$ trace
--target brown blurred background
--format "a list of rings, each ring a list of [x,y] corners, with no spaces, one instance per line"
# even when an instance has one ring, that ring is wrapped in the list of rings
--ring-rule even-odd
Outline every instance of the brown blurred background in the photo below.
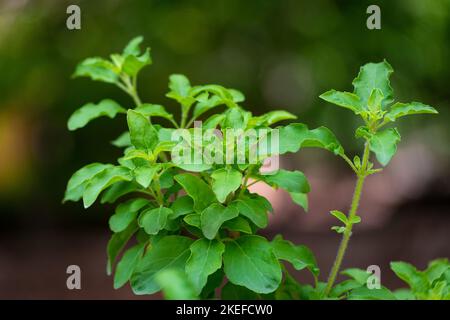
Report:
[[[127,97],[112,86],[83,79],[70,79],[76,63],[88,56],[103,56],[120,51],[126,42],[141,33],[152,50],[154,65],[142,72],[139,87],[143,100],[164,105],[173,110],[177,107],[165,98],[170,73],[185,73],[195,84],[216,83],[243,91],[247,98],[244,105],[256,115],[274,109],[287,109],[311,127],[325,125],[333,130],[351,155],[359,152],[361,146],[353,137],[353,131],[358,124],[349,112],[332,106],[318,99],[318,95],[331,88],[348,91],[360,65],[386,58],[396,70],[391,81],[398,101],[421,101],[438,108],[439,116],[416,116],[407,118],[399,124],[402,140],[398,153],[386,170],[367,179],[360,212],[364,221],[356,227],[343,265],[363,268],[375,264],[381,267],[383,284],[394,289],[403,285],[389,269],[389,260],[404,260],[423,268],[430,259],[450,256],[450,173],[449,160],[450,0],[340,1],[322,0],[310,1],[288,0],[100,1],[0,0],[0,187],[0,298],[50,298],[73,299],[135,298],[128,286],[117,291],[112,288],[112,279],[105,274],[106,255],[105,250],[109,235],[107,220],[114,207],[95,206],[85,211],[79,203],[61,204],[66,182],[75,170],[87,163],[113,161],[121,152],[108,143],[124,130],[126,124],[119,120],[100,119],[73,133],[67,132],[66,121],[71,113],[86,102],[96,102],[108,96],[125,106],[130,103]],[[291,204],[286,194],[255,185],[254,190],[268,195],[276,211],[265,234],[270,236],[281,233],[294,242],[307,245],[314,250],[325,280],[340,239],[330,228],[334,222],[327,211],[334,209],[346,210],[351,200],[355,178],[342,160],[319,150],[305,150],[297,155],[281,159],[284,168],[303,170],[311,181],[310,210],[306,213]],[[66,289],[66,267],[72,264],[80,265],[82,273],[82,291]],[[66,27],[66,9],[69,4],[80,5],[82,30],[69,31]],[[381,6],[381,30],[368,30],[366,8],[370,3]],[[301,280],[311,281],[305,273],[298,273]]]

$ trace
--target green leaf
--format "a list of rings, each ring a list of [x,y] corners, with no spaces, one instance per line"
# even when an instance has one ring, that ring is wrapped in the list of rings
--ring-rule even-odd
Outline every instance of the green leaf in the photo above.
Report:
[[[150,123],[147,117],[140,113],[133,110],[128,110],[127,115],[127,120],[130,133],[130,138],[132,143],[137,149],[152,150],[156,145],[158,141],[158,134],[156,130]]]
[[[152,64],[152,59],[150,53],[150,48],[147,48],[145,52],[140,56],[130,55],[125,56],[122,66],[122,71],[126,74],[130,76],[135,77],[140,70],[144,67]]]
[[[187,196],[183,196],[179,197],[172,203],[171,208],[173,212],[170,216],[171,219],[175,219],[181,216],[194,212],[193,205],[193,201],[191,197]]]
[[[261,228],[265,228],[268,222],[267,209],[262,203],[253,198],[247,197],[242,197],[242,198],[235,200],[231,202],[230,206],[235,206],[238,210],[240,214],[246,217],[251,221],[257,226]]]
[[[428,266],[429,267],[425,270],[425,274],[428,280],[431,284],[435,281],[443,276],[448,271],[450,271],[450,264],[448,260],[449,259],[436,259],[438,260],[431,261]]]
[[[208,277],[222,266],[222,255],[225,249],[225,245],[217,240],[198,239],[190,247],[191,254],[186,263],[186,268],[185,270],[190,280],[194,285],[196,294],[200,294],[204,286],[206,285]]]
[[[134,293],[138,295],[155,293],[160,290],[160,286],[155,277],[160,271],[172,269],[184,271],[185,265],[190,253],[189,247],[193,243],[192,239],[182,236],[172,235],[161,238],[155,245],[150,248],[139,262],[134,271],[130,281]]]
[[[383,94],[381,90],[377,88],[373,88],[375,89],[372,89],[371,93],[368,99],[367,105],[369,110],[373,112],[376,112],[382,109],[382,102],[384,98]]]
[[[351,268],[344,270],[340,273],[347,276],[353,279],[359,283],[360,285],[364,285],[364,287],[367,283],[367,279],[371,276],[371,273],[370,273],[365,270],[360,269],[356,268]]]
[[[85,188],[89,181],[93,177],[100,172],[107,168],[112,167],[112,165],[108,164],[96,163],[92,163],[81,168],[74,173],[68,182],[66,189],[64,198],[62,202],[71,201],[77,201],[81,199]]]
[[[250,290],[245,287],[236,285],[230,282],[229,282],[222,288],[221,295],[221,299],[226,300],[258,300],[259,297],[258,294]]]
[[[124,113],[127,111],[114,101],[109,99],[103,99],[99,104],[90,103],[86,104],[74,112],[70,117],[68,121],[68,130],[73,131],[83,127],[92,120],[98,118],[102,116],[106,116],[112,119],[119,113]]]
[[[75,72],[74,71],[73,77],[88,77],[95,81],[100,81],[110,83],[118,83],[118,75],[120,70],[109,61],[98,57],[94,57],[92,58],[87,58],[77,65]]]
[[[271,244],[263,237],[251,235],[253,236],[243,236],[235,240],[226,243],[226,249],[223,258],[225,274],[231,283],[238,285],[243,286],[257,293],[269,293],[275,291],[278,287],[281,281],[282,276],[281,267],[277,259],[272,251]]]
[[[160,230],[164,228],[166,224],[168,216],[174,212],[169,208],[161,206],[158,208],[151,208],[143,211],[139,219],[139,225],[144,228],[144,229],[147,234],[154,235],[158,234]]]
[[[194,210],[198,212],[202,211],[212,203],[215,202],[216,198],[214,193],[208,184],[207,184],[199,177],[188,174],[180,174],[175,176],[175,180],[180,184],[189,196],[193,199],[194,203]]]
[[[238,216],[239,213],[237,209],[233,206],[224,207],[222,204],[214,203],[202,211],[201,216],[201,228],[203,233],[205,237],[211,240],[215,237],[218,231],[224,222],[232,219]]]
[[[370,145],[370,150],[375,153],[377,160],[384,166],[386,166],[395,154],[397,150],[397,144],[401,138],[399,132],[394,128],[391,128],[372,134],[369,141]]]
[[[123,56],[132,55],[137,56],[139,55],[141,51],[140,49],[140,45],[144,39],[143,36],[138,36],[129,41],[129,42],[126,46],[123,51]]]
[[[299,205],[306,211],[308,211],[308,199],[307,194],[301,193],[293,193],[291,192],[289,193],[293,202]]]
[[[354,87],[354,93],[360,97],[362,106],[366,106],[368,104],[368,100],[373,89],[380,89],[384,97],[382,104],[383,108],[384,107],[393,101],[393,90],[388,79],[393,72],[393,70],[389,63],[385,59],[383,62],[377,63],[368,63],[361,67],[358,76],[354,79],[352,83]]]
[[[311,130],[310,131],[306,125],[299,123],[294,123],[284,127],[277,128],[279,129],[279,154],[290,152],[296,153],[300,148],[307,147],[316,147],[325,149],[330,151],[337,155],[344,153],[344,149],[331,131],[325,127],[321,127]]]
[[[104,192],[102,196],[101,201],[102,204],[107,203],[113,203],[119,198],[126,194],[139,190],[139,185],[133,182],[125,181],[119,181],[111,186]]]
[[[177,101],[182,105],[184,109],[188,109],[196,100],[191,94],[191,86],[189,81],[187,77],[181,74],[172,74],[169,78],[169,89],[171,90],[166,96],[173,99]]]
[[[363,109],[360,98],[355,94],[347,92],[342,92],[334,90],[329,90],[318,97],[328,102],[336,105],[353,111],[357,115],[361,113]]]
[[[242,180],[242,173],[237,170],[230,168],[222,168],[215,171],[211,175],[212,180],[213,178],[212,184],[212,188],[219,202],[223,203],[226,199],[229,194],[237,190],[241,186]]]
[[[429,288],[429,284],[427,278],[424,273],[418,271],[415,267],[408,263],[402,262],[391,262],[390,264],[391,268],[398,277],[404,281],[410,286],[413,291],[418,292],[425,292]]]
[[[315,258],[311,250],[305,246],[301,245],[297,246],[291,242],[283,239],[281,236],[277,236],[272,242],[273,251],[277,259],[285,260],[289,262],[293,265],[296,270],[301,270],[307,267],[316,278],[319,274],[320,270],[319,269]]]
[[[330,228],[332,229],[330,230],[333,230],[337,232],[339,234],[341,234],[345,232],[346,228],[342,226],[334,226]]]
[[[384,287],[382,287],[379,289],[369,289],[368,287],[364,286],[351,290],[349,295],[348,298],[350,300],[396,300],[395,296],[391,291]]]
[[[195,227],[199,229],[201,228],[201,218],[200,214],[196,213],[191,213],[193,214],[189,214],[184,217],[183,220],[184,221],[189,225]]]
[[[168,300],[194,300],[198,299],[193,286],[183,271],[176,269],[168,269],[162,271],[157,274],[155,278],[157,283],[161,288],[163,292],[164,298]]]
[[[147,188],[149,188],[148,187],[152,181],[155,174],[160,170],[160,166],[158,165],[155,165],[151,166],[142,166],[135,169],[134,170],[134,175],[137,183],[139,183],[142,187]]]
[[[162,105],[152,104],[143,104],[134,109],[134,111],[135,111],[142,114],[147,117],[160,117],[165,118],[169,120],[173,120],[173,115],[166,111],[166,110]]]
[[[108,187],[113,184],[120,181],[131,181],[132,177],[129,169],[124,167],[118,166],[112,166],[104,169],[91,178],[87,184],[83,193],[83,199],[84,207],[87,208],[91,206],[95,201],[101,192]]]
[[[222,227],[232,231],[240,232],[248,234],[252,234],[252,230],[250,225],[248,221],[244,218],[239,216],[235,218],[227,221],[223,223]]]
[[[214,114],[203,123],[203,126],[204,130],[210,129],[214,129],[222,122],[225,117],[225,115],[223,114]]]
[[[142,257],[145,247],[145,243],[141,243],[136,245],[129,249],[125,252],[122,258],[117,265],[114,277],[114,289],[117,289],[123,286],[130,278],[132,274],[134,269],[138,263],[139,259]]]
[[[225,119],[224,119],[222,124],[222,128],[227,129],[225,128],[240,129],[245,129],[251,116],[250,112],[245,111],[241,108],[237,107],[233,108],[229,108],[225,113]]]
[[[344,294],[354,289],[362,287],[361,286],[361,284],[355,280],[351,279],[350,280],[346,280],[341,282],[334,286],[330,294],[331,297],[340,297]]]
[[[271,185],[274,185],[283,189],[289,192],[298,193],[307,193],[311,190],[308,182],[305,176],[302,172],[298,171],[290,171],[282,169],[278,169],[275,173],[266,174],[261,176],[264,181]]]
[[[131,199],[117,206],[116,211],[115,209],[115,214],[110,217],[109,222],[110,229],[114,232],[120,232],[126,229],[136,218],[139,211],[145,206],[149,204],[149,200],[141,198],[137,198],[135,199]]]
[[[282,110],[275,110],[262,115],[263,116],[253,117],[249,120],[249,126],[254,127],[265,126],[269,126],[273,124],[284,120],[295,119],[298,117],[286,111]]]
[[[348,220],[346,215],[340,211],[336,210],[332,210],[331,212],[330,210],[330,214],[337,218],[339,220],[345,225],[348,223]]]
[[[392,122],[401,117],[409,115],[420,114],[437,114],[438,112],[433,107],[420,103],[421,102],[401,103],[397,102],[391,106],[389,111],[385,115],[385,119]]]
[[[107,245],[107,254],[108,258],[107,263],[107,274],[110,275],[112,271],[113,266],[117,257],[131,237],[138,229],[137,223],[131,223],[126,229],[118,233],[114,233],[110,239]]]
[[[197,118],[204,113],[213,108],[221,104],[222,103],[222,99],[215,95],[210,96],[212,97],[208,97],[208,93],[205,93],[206,99],[200,100],[198,98],[196,99],[200,101],[194,107],[193,115],[196,119]]]
[[[119,148],[127,147],[131,146],[131,143],[129,131],[125,131],[127,132],[123,132],[119,137],[118,136],[115,140],[111,141],[111,144]]]

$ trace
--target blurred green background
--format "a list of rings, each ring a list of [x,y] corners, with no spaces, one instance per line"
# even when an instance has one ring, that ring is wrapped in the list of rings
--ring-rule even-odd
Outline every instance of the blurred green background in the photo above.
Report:
[[[400,145],[399,158],[393,165],[396,171],[386,171],[384,178],[367,182],[373,186],[363,200],[368,208],[367,229],[361,228],[361,238],[354,237],[354,253],[348,253],[346,265],[364,266],[378,263],[387,269],[388,260],[409,259],[423,267],[427,259],[450,255],[449,187],[450,53],[450,0],[341,1],[321,0],[310,1],[286,0],[103,1],[0,0],[0,7],[0,219],[0,297],[113,298],[131,297],[128,287],[114,293],[110,279],[104,275],[105,249],[108,233],[106,221],[113,208],[95,206],[85,212],[80,204],[61,204],[66,182],[74,170],[89,162],[112,162],[121,152],[108,143],[125,129],[125,121],[102,119],[91,123],[85,129],[69,133],[65,123],[73,111],[87,102],[97,102],[106,97],[114,99],[124,106],[130,106],[130,99],[113,86],[84,79],[70,79],[78,61],[90,56],[105,56],[118,51],[135,35],[144,35],[146,45],[151,46],[154,64],[143,71],[139,79],[139,89],[142,100],[165,105],[171,111],[178,107],[166,98],[168,76],[172,73],[184,73],[196,84],[215,83],[242,90],[247,98],[244,105],[256,115],[274,109],[287,109],[311,127],[326,125],[334,131],[351,155],[362,147],[352,137],[358,123],[349,112],[322,102],[317,96],[330,88],[351,91],[351,82],[362,64],[387,59],[396,71],[391,80],[397,101],[420,101],[433,106],[440,112],[440,116],[417,116],[406,119],[399,125],[404,143]],[[338,159],[320,152],[309,151],[302,155],[285,160],[284,165],[305,171],[312,180],[311,210],[307,216],[292,207],[281,207],[268,233],[282,232],[295,241],[310,245],[316,250],[325,277],[339,239],[329,231],[330,223],[326,212],[350,201],[353,181],[349,171]],[[86,289],[80,294],[65,289],[65,267],[72,263],[79,264],[86,273]],[[366,9],[371,3],[381,6],[381,30],[368,30]],[[66,9],[72,3],[81,7],[81,30],[68,30]],[[389,184],[400,191],[399,201],[390,199]],[[394,243],[398,245],[397,255],[385,249]],[[372,244],[380,252],[376,257],[368,255]],[[401,283],[386,274],[387,281],[398,287]],[[297,225],[287,217],[302,215]],[[377,207],[387,215],[376,216]],[[407,235],[416,235],[411,241],[403,239]]]

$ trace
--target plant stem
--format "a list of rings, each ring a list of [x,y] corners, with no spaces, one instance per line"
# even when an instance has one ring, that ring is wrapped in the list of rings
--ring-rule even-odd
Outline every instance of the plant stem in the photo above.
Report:
[[[336,279],[338,273],[346,251],[352,231],[353,223],[351,222],[356,215],[365,178],[367,177],[367,169],[369,158],[370,147],[369,142],[366,142],[365,145],[362,163],[360,170],[356,173],[358,177],[353,195],[350,211],[348,215],[348,222],[343,233],[343,237],[338,250],[337,255],[332,268],[328,279],[327,286],[324,293],[326,297],[330,292]]]

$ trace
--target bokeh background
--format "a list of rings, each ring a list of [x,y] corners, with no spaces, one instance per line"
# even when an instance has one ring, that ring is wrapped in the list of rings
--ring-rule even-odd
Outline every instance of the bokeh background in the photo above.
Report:
[[[288,0],[100,1],[0,0],[0,298],[56,298],[67,299],[134,298],[128,286],[116,291],[112,287],[112,279],[105,274],[106,246],[109,235],[107,220],[114,207],[95,206],[85,211],[79,203],[61,204],[66,182],[74,171],[87,163],[113,161],[121,152],[108,143],[122,132],[126,125],[123,119],[94,121],[82,130],[71,133],[66,129],[66,121],[71,113],[86,102],[97,102],[107,96],[127,107],[131,100],[113,86],[84,79],[70,79],[77,62],[89,56],[106,56],[113,52],[120,52],[127,41],[137,35],[145,36],[145,44],[151,46],[154,64],[143,71],[138,83],[143,100],[164,105],[173,111],[177,106],[165,98],[170,73],[185,73],[194,84],[217,83],[243,91],[247,98],[244,105],[257,115],[275,108],[288,109],[311,127],[326,125],[333,130],[351,155],[361,152],[361,144],[353,138],[353,131],[359,124],[350,113],[318,99],[318,95],[331,88],[349,91],[361,64],[386,58],[396,70],[391,81],[398,101],[421,101],[438,108],[440,116],[416,116],[405,119],[398,124],[403,139],[396,157],[383,173],[368,178],[360,210],[364,222],[356,227],[344,265],[364,268],[374,264],[381,266],[383,284],[394,289],[403,285],[389,269],[389,260],[405,260],[423,268],[430,259],[450,256],[450,169],[449,165],[450,75],[450,0],[337,1],[325,0],[306,1]],[[264,193],[274,202],[275,214],[265,234],[271,236],[281,232],[292,241],[310,246],[316,254],[325,280],[340,239],[330,228],[334,222],[328,211],[332,209],[347,210],[355,180],[345,163],[332,155],[318,150],[304,150],[297,155],[282,159],[282,166],[303,170],[311,181],[310,208],[308,213],[290,204],[286,194],[255,185],[256,191]],[[82,291],[66,289],[66,266],[78,264],[82,271]],[[381,8],[382,30],[366,29],[366,7],[377,3]],[[80,5],[82,29],[70,31],[66,27],[66,7],[71,4]],[[306,274],[298,273],[301,280],[311,281]]]

